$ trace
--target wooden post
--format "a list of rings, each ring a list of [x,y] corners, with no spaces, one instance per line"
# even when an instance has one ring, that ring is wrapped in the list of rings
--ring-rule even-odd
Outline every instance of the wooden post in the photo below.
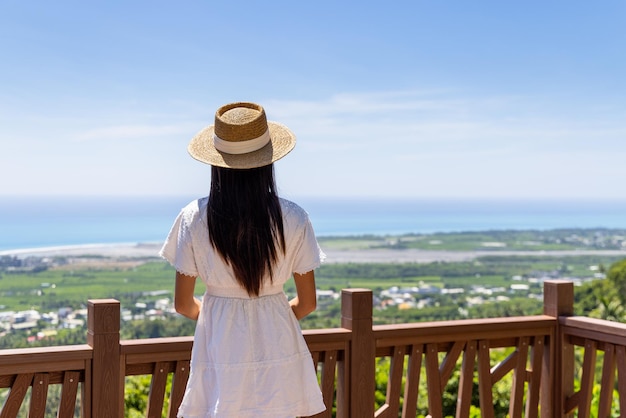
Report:
[[[544,352],[544,362],[543,371],[548,374],[543,380],[542,385],[541,408],[542,416],[555,417],[572,417],[572,414],[566,414],[564,409],[565,399],[574,393],[574,346],[568,343],[561,333],[558,318],[562,316],[573,316],[574,293],[573,282],[560,280],[544,281],[544,314],[556,318],[557,322],[555,334],[551,340],[549,349]]]
[[[85,391],[91,397],[90,410],[92,418],[107,418],[124,416],[123,405],[124,389],[120,363],[120,302],[113,299],[88,300],[88,326],[87,343],[93,348],[93,356],[91,372],[90,390]]]
[[[372,327],[373,323],[372,315],[373,303],[373,292],[368,289],[343,289],[342,294],[342,327],[352,331],[352,335],[349,352],[349,382],[348,386],[349,394],[349,418],[374,418],[375,372],[375,344]]]

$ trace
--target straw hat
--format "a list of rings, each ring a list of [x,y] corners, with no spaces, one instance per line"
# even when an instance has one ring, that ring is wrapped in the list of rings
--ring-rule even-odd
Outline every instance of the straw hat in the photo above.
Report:
[[[268,122],[263,107],[254,103],[239,102],[225,105],[219,108],[216,113],[214,125],[206,127],[195,136],[188,145],[188,150],[192,157],[201,162],[216,166],[238,169],[246,169],[266,166],[283,157],[295,147],[296,136],[284,125],[274,122]]]

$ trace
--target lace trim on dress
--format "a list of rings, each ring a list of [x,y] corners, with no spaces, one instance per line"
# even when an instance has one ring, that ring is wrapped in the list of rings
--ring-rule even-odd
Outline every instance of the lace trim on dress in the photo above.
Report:
[[[176,266],[174,266],[177,272],[186,276],[197,278],[199,276],[197,275],[199,274],[186,271],[183,270]]]
[[[165,260],[171,265],[174,267],[177,272],[182,274],[186,276],[195,277],[193,278],[198,277],[198,273],[197,272],[193,272],[187,271],[179,266],[175,265],[177,264],[171,260],[165,255],[163,251],[161,251],[160,253],[159,251],[159,256]]]
[[[303,275],[307,273],[315,270],[319,265],[317,262],[316,264],[312,266],[308,266],[293,272],[293,273],[301,275]]]
[[[310,265],[297,270],[293,272],[302,275],[314,270],[320,266],[326,259],[326,255],[320,248],[319,250],[319,262],[317,262],[310,264]]]

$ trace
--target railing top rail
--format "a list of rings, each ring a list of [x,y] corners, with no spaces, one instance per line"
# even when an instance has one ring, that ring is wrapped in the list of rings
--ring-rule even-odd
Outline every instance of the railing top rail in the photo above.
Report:
[[[0,350],[0,366],[9,365],[14,365],[20,363],[28,363],[49,362],[69,360],[82,360],[91,359],[93,355],[93,348],[86,344],[80,345],[58,346],[29,348],[9,349]]]
[[[468,319],[409,323],[385,325],[374,325],[373,330],[382,333],[389,330],[406,331],[424,331],[430,333],[437,330],[441,333],[454,333],[456,329],[470,328],[475,329],[488,328],[494,330],[504,330],[512,328],[518,329],[539,328],[556,325],[556,318],[545,315],[536,315],[534,316],[524,316],[497,318]]]
[[[558,319],[561,325],[561,329],[564,334],[604,342],[621,345],[626,345],[626,324],[600,319],[576,316],[570,317],[562,317]]]
[[[602,319],[579,316],[571,316],[567,317],[559,317],[559,323],[570,328],[577,328],[593,330],[598,332],[622,335],[626,335],[626,323],[621,323]]]
[[[193,343],[193,336],[184,336],[180,337],[172,337],[152,338],[146,339],[124,340],[120,340],[120,348],[121,354],[154,353],[160,353],[165,352],[190,350]]]
[[[343,328],[329,328],[325,329],[317,329],[303,330],[302,332],[306,340],[310,342],[338,342],[349,341],[351,336],[351,331],[347,329]]]
[[[462,339],[470,339],[475,340],[480,339],[503,338],[519,335],[549,335],[557,325],[555,317],[543,315],[534,316],[459,320],[451,321],[441,321],[405,324],[379,325],[373,327],[374,336],[377,340],[394,339],[392,340],[406,339],[428,341],[452,341]]]

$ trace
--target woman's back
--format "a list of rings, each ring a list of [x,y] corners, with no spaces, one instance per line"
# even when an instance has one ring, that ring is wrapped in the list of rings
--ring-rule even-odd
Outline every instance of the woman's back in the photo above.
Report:
[[[208,198],[204,197],[188,204],[180,213],[168,237],[161,253],[177,270],[189,276],[200,277],[210,294],[243,298],[251,297],[236,279],[231,267],[210,243],[207,222],[207,212]],[[307,213],[295,203],[285,199],[280,199],[285,239],[285,252],[279,254],[272,270],[272,281],[265,277],[259,295],[281,293],[285,282],[291,278],[293,273],[303,274],[316,268],[325,256],[319,248]],[[184,251],[185,248],[193,248],[193,251]]]
[[[325,409],[310,353],[302,335],[298,320],[316,308],[314,269],[321,263],[322,255],[306,212],[295,204],[277,197],[273,174],[273,162],[287,154],[295,146],[295,135],[286,127],[266,120],[264,108],[252,103],[233,103],[219,108],[215,116],[215,124],[204,129],[191,140],[188,149],[193,157],[212,166],[211,189],[209,196],[189,203],[178,215],[160,253],[176,268],[175,303],[177,312],[197,321],[188,384],[177,416],[188,418],[278,418],[315,415]],[[283,285],[293,275],[297,295],[289,300],[283,292]],[[200,302],[194,295],[195,284],[199,276],[207,288]]]

